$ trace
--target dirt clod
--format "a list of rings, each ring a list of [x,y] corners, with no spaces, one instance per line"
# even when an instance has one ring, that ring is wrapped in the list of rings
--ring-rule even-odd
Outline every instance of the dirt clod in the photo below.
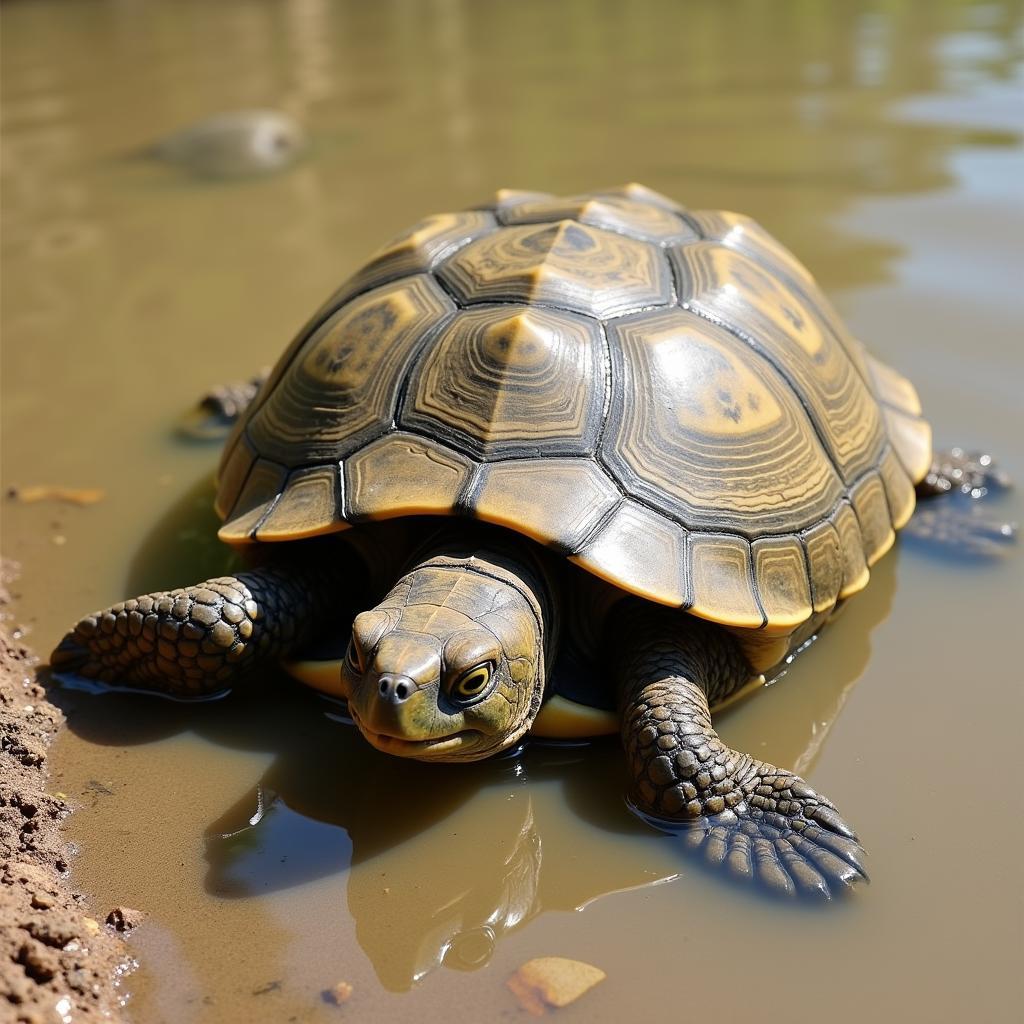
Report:
[[[564,1007],[575,1001],[606,977],[605,971],[584,962],[560,957],[542,957],[533,959],[522,965],[508,980],[506,984],[516,997],[523,1009],[535,1016],[542,1016],[550,1009]]]
[[[145,915],[140,911],[122,906],[111,909],[106,918],[106,923],[119,932],[129,932],[142,923]]]
[[[65,876],[70,851],[61,833],[61,823],[71,810],[64,798],[47,792],[47,747],[63,723],[61,711],[47,701],[45,691],[35,678],[36,659],[9,620],[9,566],[0,563],[0,1020],[25,1024],[70,1019],[79,1022],[102,1021],[118,1024],[123,1021],[122,995],[114,980],[133,965],[122,939],[87,915],[86,898],[72,890]]]

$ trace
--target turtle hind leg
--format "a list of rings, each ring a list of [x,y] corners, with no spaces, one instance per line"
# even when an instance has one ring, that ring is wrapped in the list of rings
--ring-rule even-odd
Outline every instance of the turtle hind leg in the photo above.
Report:
[[[952,448],[934,455],[931,468],[917,488],[919,498],[924,499],[904,529],[905,535],[941,551],[971,558],[997,558],[1005,553],[1007,544],[1016,540],[1017,526],[993,514],[980,499],[999,494],[1011,486],[1009,476],[999,468],[990,455]],[[942,502],[930,499],[944,497]]]
[[[988,494],[1008,489],[1011,484],[1009,476],[996,463],[991,455],[978,452],[968,452],[958,446],[935,454],[929,471],[917,487],[919,497],[937,496],[957,491],[976,499]]]
[[[241,416],[252,402],[270,374],[270,367],[264,367],[250,379],[230,382],[212,387],[180,421],[177,432],[182,436],[192,441],[223,441]]]
[[[133,686],[180,697],[200,697],[224,691],[246,670],[286,655],[308,639],[330,609],[326,572],[297,569],[261,568],[231,576],[215,578],[195,586],[140,596],[85,617],[70,630],[50,656],[50,668],[117,685]]]
[[[615,659],[622,707],[622,732],[632,779],[631,800],[636,810],[654,825],[669,831],[681,830],[685,845],[702,851],[709,864],[722,867],[739,880],[756,882],[777,895],[829,898],[867,878],[860,842],[833,805],[797,775],[726,747],[712,727],[708,703],[745,683],[750,671],[736,642],[723,629],[637,603],[621,609],[615,632],[619,640],[626,638]]]

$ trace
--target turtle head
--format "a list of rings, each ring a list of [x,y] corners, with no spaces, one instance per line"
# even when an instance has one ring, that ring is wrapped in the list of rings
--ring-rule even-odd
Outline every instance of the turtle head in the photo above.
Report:
[[[530,573],[502,559],[475,554],[470,556],[435,556],[422,562],[404,576],[376,607],[356,616],[343,670],[352,719],[373,746],[387,753],[429,761],[476,761],[512,747],[529,729],[542,701],[545,675],[545,629],[540,582]]]

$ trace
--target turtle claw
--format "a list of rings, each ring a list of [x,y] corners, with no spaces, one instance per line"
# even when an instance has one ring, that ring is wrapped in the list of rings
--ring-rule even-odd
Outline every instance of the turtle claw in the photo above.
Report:
[[[829,900],[869,880],[864,861],[864,852],[853,830],[843,821],[838,812],[805,784],[800,784],[803,794],[795,800],[797,785],[790,787],[787,813],[752,805],[745,801],[733,809],[697,820],[681,835],[687,847],[702,854],[705,863],[714,868],[724,868],[735,881],[757,884],[767,892],[778,897]]]

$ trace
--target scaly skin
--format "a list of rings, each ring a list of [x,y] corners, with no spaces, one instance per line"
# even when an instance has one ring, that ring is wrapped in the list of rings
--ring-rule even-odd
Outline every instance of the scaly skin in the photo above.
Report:
[[[124,685],[129,684],[182,697],[194,697],[222,691],[256,663],[271,662],[289,653],[314,635],[332,609],[328,589],[336,574],[330,568],[266,568],[205,581],[195,586],[150,594],[119,603],[107,610],[86,616],[69,632],[51,656],[51,666],[58,671],[72,671],[91,678]]]
[[[631,798],[638,811],[658,825],[691,824],[698,826],[686,833],[687,844],[703,848],[707,861],[723,865],[735,876],[757,880],[776,893],[794,895],[800,893],[826,898],[866,877],[857,838],[828,800],[820,796],[800,777],[723,745],[712,726],[709,706],[743,685],[752,674],[735,639],[718,627],[637,601],[628,601],[618,607],[611,632],[616,638],[612,662],[619,681],[623,739],[632,777]]]

